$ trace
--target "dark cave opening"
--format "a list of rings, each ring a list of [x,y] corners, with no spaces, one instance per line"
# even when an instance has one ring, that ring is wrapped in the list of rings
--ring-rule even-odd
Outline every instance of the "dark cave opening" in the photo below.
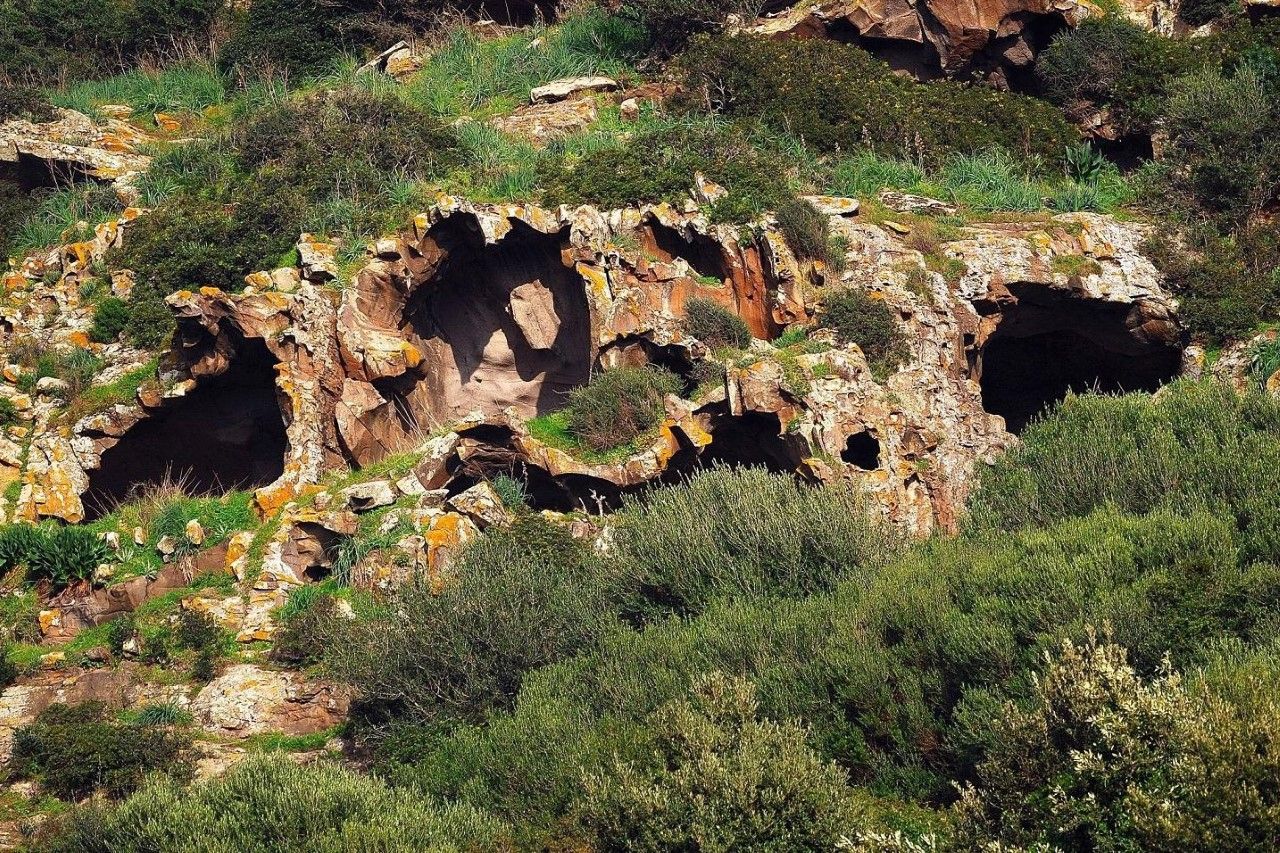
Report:
[[[510,232],[496,246],[478,247],[466,239],[450,241],[447,260],[437,277],[406,310],[406,323],[427,349],[432,372],[425,383],[405,392],[406,403],[423,422],[451,420],[478,409],[490,415],[513,405],[529,416],[560,409],[568,392],[588,382],[593,358],[589,307],[580,278],[561,259],[561,235],[547,235],[515,221]]]
[[[1034,419],[1072,393],[1152,392],[1178,375],[1181,363],[1181,347],[1173,342],[1146,339],[1130,331],[1128,316],[1138,306],[1072,298],[1042,288],[1024,289],[1017,304],[1006,306],[1001,323],[982,348],[976,364],[985,411],[1004,417],[1008,431],[1018,434]]]
[[[54,190],[89,181],[105,186],[107,182],[98,181],[89,177],[83,165],[67,161],[42,158],[19,152],[16,161],[0,161],[0,180],[13,185],[21,192],[29,193],[41,190]]]
[[[687,239],[677,230],[651,218],[644,231],[648,250],[668,261],[678,258],[685,260],[696,275],[721,281],[729,278],[730,273],[725,264],[721,247],[713,238],[700,234],[693,235],[692,239]]]
[[[725,415],[713,418],[710,431],[712,440],[699,457],[700,467],[709,467],[717,464],[732,467],[762,467],[773,473],[793,473],[808,454],[806,442],[799,436],[783,433],[778,416],[774,414],[749,411],[737,416]]]
[[[841,455],[841,460],[862,470],[869,471],[878,469],[880,461],[880,443],[868,430],[864,430],[848,437]]]
[[[102,454],[100,467],[90,472],[90,483],[83,499],[89,521],[149,488],[169,482],[181,483],[189,494],[214,495],[268,484],[282,475],[288,440],[275,385],[274,359],[261,341],[243,341],[228,372],[203,380],[197,389],[184,398],[173,400],[164,408],[127,431],[119,441]]]

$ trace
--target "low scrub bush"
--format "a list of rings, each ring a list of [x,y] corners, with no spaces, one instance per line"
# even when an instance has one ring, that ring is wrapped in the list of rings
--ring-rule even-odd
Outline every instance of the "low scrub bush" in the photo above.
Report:
[[[301,667],[314,665],[322,659],[334,633],[333,620],[338,617],[337,601],[331,592],[322,589],[320,585],[307,585],[294,590],[285,605],[276,616],[280,626],[272,642],[271,659],[281,663]],[[316,593],[300,594],[304,591],[317,590]]]
[[[616,622],[618,587],[598,568],[589,550],[563,530],[533,515],[523,516],[509,529],[491,530],[460,553],[442,590],[426,582],[404,586],[384,617],[338,627],[325,662],[334,673],[356,687],[365,715],[378,720],[397,713],[428,722],[482,718],[488,711],[508,705],[528,671],[594,645]]]
[[[857,343],[871,364],[879,373],[894,369],[908,355],[904,335],[891,309],[881,300],[873,299],[861,290],[845,290],[825,297],[820,323],[824,328],[832,329],[842,343]]]
[[[55,119],[55,113],[37,88],[0,82],[0,121],[19,118],[35,122],[49,121]]]
[[[1267,639],[1277,616],[1275,567],[1241,563],[1230,523],[1201,512],[1185,519],[1163,512],[1142,518],[1104,511],[1042,529],[935,540],[882,569],[841,583],[831,594],[802,599],[720,602],[693,619],[659,622],[641,633],[610,634],[594,652],[528,674],[512,712],[492,714],[484,727],[465,726],[441,738],[404,780],[440,796],[457,796],[501,814],[518,815],[535,839],[573,809],[583,769],[592,775],[646,755],[643,721],[655,708],[680,697],[701,674],[715,670],[744,676],[756,684],[764,717],[805,720],[812,732],[810,742],[823,757],[836,760],[857,784],[923,801],[947,801],[953,780],[972,779],[973,768],[992,746],[988,723],[1006,700],[1030,697],[1040,656],[1065,636],[1081,640],[1090,624],[1115,624],[1117,641],[1134,650],[1134,666],[1144,676],[1157,672],[1167,652],[1182,661],[1204,660],[1209,640],[1232,635],[1254,643]]]
[[[192,768],[187,754],[191,743],[190,735],[179,730],[112,720],[101,702],[88,702],[73,706],[52,705],[38,716],[34,722],[17,730],[9,770],[17,775],[38,779],[44,789],[63,799],[81,798],[97,791],[116,797],[128,795],[140,785],[145,774],[157,771],[181,778],[189,777]]]
[[[596,204],[607,208],[663,201],[678,203],[689,194],[697,171],[729,190],[727,195],[707,208],[713,220],[723,222],[745,222],[779,206],[791,198],[787,178],[791,165],[748,127],[704,123],[692,120],[675,126],[639,133],[615,146],[605,148],[582,160],[548,160],[539,165],[547,203]]]
[[[108,297],[100,302],[95,308],[93,323],[89,332],[90,341],[104,344],[116,342],[128,325],[130,317],[129,309],[125,301],[114,297]]]
[[[964,789],[956,811],[956,848],[977,849],[997,845],[1027,849],[1045,846],[1060,850],[1181,849],[1260,850],[1270,847],[1279,829],[1280,800],[1270,781],[1280,774],[1280,710],[1275,701],[1275,683],[1244,676],[1237,683],[1255,690],[1253,700],[1242,707],[1205,690],[1190,688],[1174,671],[1143,680],[1128,661],[1123,648],[1089,638],[1079,646],[1067,641],[1037,682],[1032,705],[1025,709],[1007,705],[994,725],[991,750],[978,768],[976,783]]]
[[[654,47],[659,53],[668,54],[678,52],[697,34],[719,31],[731,14],[756,15],[759,5],[742,0],[623,0],[622,12],[641,22],[650,35]]]
[[[707,299],[695,298],[686,301],[684,322],[685,330],[688,334],[715,350],[730,348],[744,349],[748,346],[752,338],[750,331],[746,324],[739,316],[720,304]]]
[[[796,136],[820,150],[852,152],[868,148],[879,154],[938,165],[951,153],[969,154],[1001,147],[1031,163],[1058,164],[1066,147],[1080,138],[1054,107],[1034,98],[947,82],[919,84],[895,75],[889,67],[859,48],[821,39],[781,40],[741,35],[699,41],[680,61],[691,105],[740,119],[760,120],[778,132]]]
[[[585,779],[585,794],[575,817],[597,851],[734,850],[828,850],[856,822],[858,815],[844,772],[812,751],[799,725],[760,720],[753,685],[714,672],[695,681],[689,698],[669,703],[653,713],[644,724],[652,740],[652,754],[647,760],[621,765]]]
[[[287,757],[254,757],[241,762],[222,777],[188,788],[166,780],[157,780],[117,807],[90,802],[51,824],[40,838],[40,848],[54,853],[115,853],[122,850],[202,849],[214,844],[221,849],[260,853],[282,850],[306,850],[327,853],[358,849],[405,853],[427,850],[504,850],[506,831],[500,822],[466,805],[444,805],[408,792],[393,790],[380,781],[324,762],[301,767]]]
[[[1192,228],[1179,235],[1166,230],[1147,241],[1144,251],[1165,276],[1167,285],[1180,298],[1180,317],[1194,337],[1211,344],[1219,344],[1247,336],[1262,322],[1273,315],[1280,302],[1280,229],[1258,226],[1225,237],[1211,227]]]
[[[1090,112],[1105,108],[1122,134],[1146,134],[1163,113],[1172,80],[1196,65],[1196,57],[1183,43],[1151,32],[1117,14],[1086,18],[1079,26],[1059,33],[1038,59],[1036,71],[1046,95],[1076,119],[1084,119]]]
[[[666,395],[680,393],[683,385],[678,376],[662,368],[647,366],[642,368],[620,367],[598,373],[587,385],[570,392],[566,406],[569,431],[583,444],[596,451],[602,451],[631,441],[658,425],[665,415],[664,400]]]
[[[49,84],[107,74],[143,57],[167,52],[206,40],[224,0],[103,0],[86,7],[71,0],[3,0],[0,4],[0,79],[18,80]]]
[[[697,613],[717,598],[760,598],[772,595],[802,596],[829,589],[842,580],[872,573],[885,564],[897,548],[897,537],[872,515],[861,494],[849,486],[809,487],[758,469],[717,469],[705,472],[681,485],[659,488],[641,498],[629,499],[618,519],[617,558],[640,592],[644,605],[660,617],[670,612]]]
[[[1166,127],[1169,139],[1158,192],[1172,192],[1178,205],[1212,217],[1224,231],[1248,228],[1280,198],[1280,140],[1274,130],[1280,123],[1280,88],[1269,85],[1260,72],[1247,63],[1228,76],[1214,70],[1204,70],[1174,81],[1166,109]]]
[[[829,218],[810,203],[798,198],[787,200],[778,206],[776,213],[777,225],[788,245],[797,257],[806,260],[820,260],[837,269],[843,268],[843,254],[833,251]]]
[[[1120,396],[1069,396],[1054,416],[1033,424],[1022,436],[1022,443],[986,470],[971,505],[970,524],[994,530],[1047,524],[1088,513],[1109,504],[1130,512],[1144,513],[1163,507],[1208,507],[1239,523],[1242,543],[1250,557],[1270,560],[1280,554],[1280,506],[1275,495],[1280,494],[1280,402],[1262,393],[1239,395],[1227,386],[1211,382],[1176,381],[1154,399],[1144,394]]]

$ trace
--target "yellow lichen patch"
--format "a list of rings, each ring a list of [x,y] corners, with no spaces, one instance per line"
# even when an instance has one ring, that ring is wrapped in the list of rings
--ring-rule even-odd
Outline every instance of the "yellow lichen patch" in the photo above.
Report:
[[[256,271],[245,276],[245,281],[246,285],[259,290],[269,290],[273,285],[270,274],[264,271]]]
[[[199,290],[200,295],[210,298],[220,298],[225,296],[225,292],[220,288],[212,286],[201,286]]]
[[[83,349],[88,349],[90,345],[90,339],[86,332],[77,330],[71,332],[68,336],[69,343],[78,348]]]
[[[296,497],[294,488],[287,483],[276,486],[266,486],[255,491],[254,498],[254,505],[255,511],[259,518],[264,520],[275,516],[288,502]]]
[[[404,340],[401,344],[401,351],[406,367],[410,369],[416,368],[423,361],[423,357],[419,349],[410,342]]]
[[[38,621],[39,629],[42,635],[47,635],[54,628],[60,626],[61,613],[61,609],[53,608],[55,609],[41,610],[38,615]]]

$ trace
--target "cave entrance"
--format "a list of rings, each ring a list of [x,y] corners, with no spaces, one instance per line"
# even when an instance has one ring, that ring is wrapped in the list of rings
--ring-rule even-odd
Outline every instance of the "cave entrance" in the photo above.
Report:
[[[497,245],[477,247],[465,237],[449,241],[447,259],[435,281],[421,289],[422,296],[406,310],[406,324],[428,352],[431,374],[404,395],[419,421],[440,422],[456,419],[476,410],[493,415],[513,405],[526,417],[562,408],[567,392],[588,382],[593,358],[589,304],[580,278],[561,257],[562,234],[543,234],[518,221]]]
[[[738,416],[724,415],[714,418],[710,430],[712,440],[702,453],[699,461],[703,467],[722,465],[732,467],[762,467],[773,473],[794,473],[808,453],[806,442],[800,436],[782,432],[777,414],[747,411]]]
[[[116,505],[142,494],[149,487],[180,482],[188,494],[213,495],[265,485],[282,476],[287,443],[286,428],[276,394],[274,360],[261,341],[244,341],[227,373],[205,379],[189,396],[173,400],[153,416],[137,424],[102,454],[100,467],[90,473],[89,486],[83,499],[89,521],[113,509]]]
[[[865,471],[872,471],[879,467],[881,450],[880,443],[869,431],[864,430],[848,437],[841,455],[841,460]]]
[[[1027,289],[1016,304],[1004,307],[1003,319],[982,348],[976,365],[985,411],[1004,417],[1008,431],[1019,434],[1032,419],[1050,409],[1071,393],[1153,392],[1179,374],[1182,347],[1174,342],[1147,339],[1131,331],[1129,316],[1138,306],[1077,299],[1043,288]]]
[[[721,246],[714,238],[701,234],[693,234],[691,239],[687,239],[677,230],[652,218],[646,225],[643,231],[645,247],[648,252],[668,262],[679,258],[685,260],[695,275],[722,282],[730,277],[730,272],[725,263]]]

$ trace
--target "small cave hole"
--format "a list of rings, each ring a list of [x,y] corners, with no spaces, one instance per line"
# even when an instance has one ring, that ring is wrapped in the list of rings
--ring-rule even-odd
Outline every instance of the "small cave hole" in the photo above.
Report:
[[[227,373],[204,380],[188,397],[177,399],[149,418],[138,423],[102,455],[100,466],[91,473],[84,501],[89,521],[150,488],[176,482],[192,495],[214,495],[266,485],[281,476],[288,446],[286,430],[276,392],[274,360],[260,341],[246,341],[239,348],[238,355]]]
[[[865,430],[849,436],[841,453],[841,459],[845,462],[865,471],[875,470],[879,467],[880,459],[880,443],[869,431]]]
[[[668,261],[678,258],[685,260],[696,275],[721,281],[729,277],[722,253],[722,249],[716,239],[697,233],[690,241],[675,229],[654,220],[646,225],[648,249]]]

